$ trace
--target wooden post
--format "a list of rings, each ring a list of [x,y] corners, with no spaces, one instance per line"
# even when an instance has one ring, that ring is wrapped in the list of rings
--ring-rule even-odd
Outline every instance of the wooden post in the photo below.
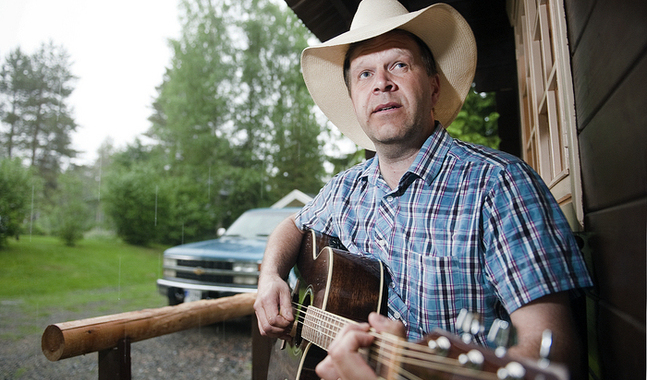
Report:
[[[252,380],[266,380],[268,377],[268,369],[271,351],[276,339],[272,339],[261,335],[258,325],[258,321],[254,312],[252,315]]]
[[[127,338],[123,339],[120,339],[116,347],[99,351],[98,353],[99,359],[99,364],[98,368],[99,376],[98,375],[99,380],[131,380],[131,369],[130,340]]]
[[[61,323],[48,326],[42,336],[41,344],[43,353],[50,361],[55,361],[92,352],[107,350],[117,346],[120,339],[127,339],[131,342],[135,342],[183,330],[215,323],[252,314],[256,293],[246,293],[210,300],[203,300],[155,309],[150,309],[88,319]]]

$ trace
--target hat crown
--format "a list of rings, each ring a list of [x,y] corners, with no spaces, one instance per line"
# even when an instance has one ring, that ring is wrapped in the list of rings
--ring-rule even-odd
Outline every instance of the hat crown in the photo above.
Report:
[[[351,24],[350,30],[358,29],[362,27],[369,26],[384,20],[397,16],[408,14],[408,10],[397,0],[362,0],[359,5],[356,13]]]

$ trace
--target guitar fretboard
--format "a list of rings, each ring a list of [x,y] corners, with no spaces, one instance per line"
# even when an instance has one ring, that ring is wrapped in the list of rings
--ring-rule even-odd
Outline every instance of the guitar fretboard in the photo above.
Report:
[[[325,350],[327,350],[329,346],[336,336],[339,331],[347,324],[355,322],[339,316],[329,313],[311,305],[309,306],[305,316],[302,331],[302,337],[308,341]]]

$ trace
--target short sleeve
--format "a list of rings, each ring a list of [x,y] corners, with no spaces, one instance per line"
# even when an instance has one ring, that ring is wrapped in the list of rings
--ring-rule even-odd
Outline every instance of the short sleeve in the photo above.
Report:
[[[483,208],[483,238],[485,261],[489,278],[506,310],[510,313],[529,302],[549,294],[592,285],[581,254],[568,224],[556,201],[540,177],[526,163],[521,162],[508,165],[492,179],[491,189],[486,196]]]

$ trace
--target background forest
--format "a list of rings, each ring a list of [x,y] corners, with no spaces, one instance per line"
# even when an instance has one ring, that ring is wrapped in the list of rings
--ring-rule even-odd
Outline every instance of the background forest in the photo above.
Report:
[[[115,234],[128,243],[140,245],[159,243],[171,245],[213,238],[218,227],[226,227],[246,209],[270,205],[295,188],[314,195],[331,175],[362,160],[365,153],[360,150],[343,156],[336,147],[340,137],[314,106],[300,74],[299,59],[302,49],[317,41],[281,0],[220,1],[216,8],[209,0],[183,0],[180,5],[181,37],[169,41],[173,54],[153,100],[148,133],[119,150],[108,141],[103,144],[93,165],[75,165],[73,158],[80,153],[71,148],[71,137],[78,127],[68,100],[77,79],[71,71],[71,60],[64,47],[50,41],[31,54],[17,47],[2,57],[0,74],[0,248],[10,238],[28,234],[54,235],[70,246],[87,234]],[[453,136],[492,147],[498,147],[496,104],[492,95],[472,92],[455,122],[448,129]]]

